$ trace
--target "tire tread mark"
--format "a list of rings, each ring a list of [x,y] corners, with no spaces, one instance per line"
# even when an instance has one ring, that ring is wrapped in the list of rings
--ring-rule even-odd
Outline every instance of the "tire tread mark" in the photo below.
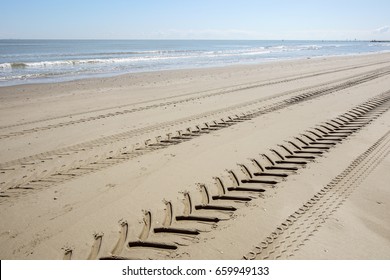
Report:
[[[388,131],[368,149],[358,157],[341,173],[337,176],[299,209],[300,216],[288,227],[281,230],[276,237],[271,238],[267,237],[261,244],[261,250],[257,249],[255,254],[253,250],[243,257],[245,259],[274,259],[287,258],[291,256],[310,238],[343,203],[353,191],[380,163],[384,159],[390,154],[390,131]],[[273,249],[280,244],[288,244],[289,249],[279,250]],[[312,203],[312,199],[323,202],[321,203]]]
[[[358,181],[362,181],[381,160],[390,153],[390,130],[365,152],[355,160],[340,174],[333,179],[329,184],[319,191],[296,211],[290,215],[262,242],[244,257],[246,259],[250,258],[277,259],[290,256],[312,236],[333,212],[348,196],[353,190],[350,186],[355,186]],[[177,216],[172,213],[172,205],[165,214],[164,221],[168,218],[168,222],[164,222],[164,236],[191,235],[199,235],[202,231],[192,228],[174,227],[174,223],[194,223],[198,225],[206,223],[215,224],[221,221],[231,219],[233,215],[226,219],[199,215],[193,215],[194,211],[202,211],[193,207],[189,192],[184,190],[184,209],[183,216]],[[154,252],[156,250],[163,250],[174,251],[183,245],[179,240],[167,242],[158,238],[156,234],[161,232],[152,230],[152,216],[150,211],[144,211],[144,226],[137,241],[130,241],[127,248],[135,248],[142,247],[144,251]],[[378,101],[377,105],[364,115],[369,117],[360,125],[360,129],[389,109],[390,91],[373,98],[366,102]],[[199,184],[202,195],[202,201],[203,205],[209,205],[210,200],[217,201],[209,196],[205,185]],[[230,191],[225,189],[221,178],[214,176],[215,186],[221,194],[225,195]],[[92,246],[90,256],[97,258],[101,244],[100,239],[100,246],[95,237],[95,242]],[[154,232],[153,241],[147,241]],[[233,181],[240,182],[235,174]],[[246,171],[250,174],[250,169],[246,166]],[[129,258],[125,256],[114,256],[120,258]],[[235,200],[228,203],[240,203]],[[126,254],[130,253],[132,259],[131,253],[127,249]],[[227,170],[230,175],[233,171]],[[344,123],[341,127],[349,123]],[[172,219],[173,215],[177,219]],[[174,258],[175,254],[170,256]]]

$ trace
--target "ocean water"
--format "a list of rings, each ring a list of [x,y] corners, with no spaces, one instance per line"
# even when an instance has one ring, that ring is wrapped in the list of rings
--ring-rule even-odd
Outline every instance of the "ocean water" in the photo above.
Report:
[[[390,43],[351,41],[284,41],[194,40],[0,40],[0,86],[6,86],[19,84],[66,81],[90,77],[114,76],[119,74],[174,69],[199,68],[241,64],[263,63],[268,61],[315,57],[362,54],[390,51]]]

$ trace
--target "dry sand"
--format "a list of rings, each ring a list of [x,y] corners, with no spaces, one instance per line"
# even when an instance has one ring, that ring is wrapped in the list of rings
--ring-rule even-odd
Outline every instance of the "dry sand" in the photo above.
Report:
[[[53,84],[26,85],[0,88],[0,259],[90,259],[111,258],[146,259],[390,259],[390,193],[387,188],[389,180],[390,124],[390,53],[278,62],[258,65],[145,73]]]

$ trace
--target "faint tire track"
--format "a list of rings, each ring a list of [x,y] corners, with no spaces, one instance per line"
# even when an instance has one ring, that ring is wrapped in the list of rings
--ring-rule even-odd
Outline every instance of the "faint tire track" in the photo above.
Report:
[[[48,125],[38,126],[31,128],[0,135],[0,139],[6,139],[11,137],[22,136],[28,134],[52,129],[59,128],[82,123],[113,117],[121,115],[134,113],[155,108],[179,104],[215,96],[222,95],[238,91],[262,87],[276,84],[285,83],[302,79],[333,73],[354,69],[362,67],[368,67],[365,64],[364,66],[352,67],[312,74],[268,82],[249,84],[230,87],[221,89],[205,95],[190,97],[184,99],[165,102],[161,102],[158,104],[144,106],[120,111],[112,112],[94,116],[68,121]],[[133,106],[140,104],[149,103],[170,99],[190,96],[198,93],[189,93],[166,98],[164,98],[112,107],[96,110],[92,110],[76,114],[56,117],[10,125],[0,127],[2,129],[15,127],[60,119],[90,113],[95,113],[114,109],[118,110],[122,108]]]

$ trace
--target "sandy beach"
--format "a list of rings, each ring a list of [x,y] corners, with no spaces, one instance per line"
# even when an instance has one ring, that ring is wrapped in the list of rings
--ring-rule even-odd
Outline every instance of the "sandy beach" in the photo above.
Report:
[[[327,57],[215,68],[138,73],[106,78],[98,78],[59,83],[0,87],[0,259],[344,259],[390,259],[390,192],[388,188],[390,160],[390,53],[366,55]]]

